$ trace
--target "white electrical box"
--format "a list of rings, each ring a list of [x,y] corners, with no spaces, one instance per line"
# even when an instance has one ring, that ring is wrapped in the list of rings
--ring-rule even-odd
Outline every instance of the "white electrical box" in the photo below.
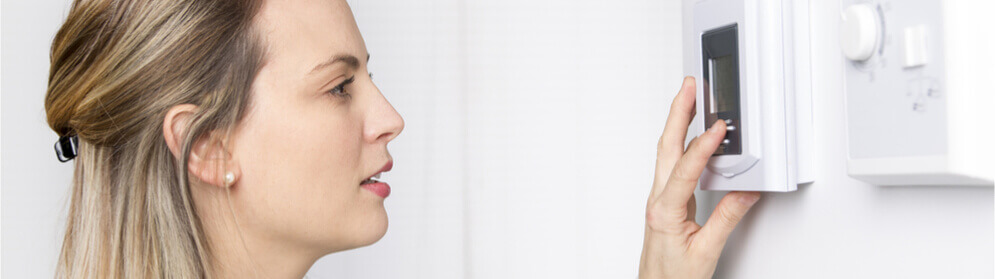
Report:
[[[843,0],[841,4],[840,45],[845,58],[846,115],[848,148],[848,171],[850,176],[873,184],[884,185],[993,185],[993,139],[990,125],[992,118],[995,73],[991,24],[992,8],[988,1],[897,0],[889,1]]]
[[[809,14],[807,1],[777,0],[684,0],[683,5],[684,74],[696,77],[696,114],[689,129],[689,139],[700,134],[716,120],[726,121],[728,127],[724,141],[711,158],[699,182],[702,190],[794,191],[800,183],[812,182],[812,144],[813,140],[810,79]]]

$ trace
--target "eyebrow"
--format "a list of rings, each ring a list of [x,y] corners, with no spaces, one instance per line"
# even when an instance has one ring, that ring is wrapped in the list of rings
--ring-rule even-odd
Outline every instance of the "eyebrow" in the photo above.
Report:
[[[309,75],[337,63],[342,62],[346,63],[350,68],[355,69],[359,68],[359,62],[358,58],[352,55],[345,54],[341,54],[333,57],[315,66],[309,73]],[[367,54],[367,63],[370,58],[370,54]]]

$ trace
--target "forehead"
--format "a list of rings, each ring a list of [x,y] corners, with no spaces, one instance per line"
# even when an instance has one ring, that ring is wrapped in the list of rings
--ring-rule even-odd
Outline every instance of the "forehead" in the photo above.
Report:
[[[316,63],[338,54],[349,54],[359,57],[366,57],[366,49],[350,8],[344,0],[269,0],[264,2],[256,18],[257,27],[267,43],[268,66],[276,66],[287,70],[306,71]]]

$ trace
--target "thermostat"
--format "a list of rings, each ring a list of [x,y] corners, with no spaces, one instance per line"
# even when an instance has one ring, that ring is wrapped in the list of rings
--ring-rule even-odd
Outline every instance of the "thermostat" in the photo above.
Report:
[[[808,1],[697,0],[685,0],[683,5],[684,74],[696,77],[696,115],[689,128],[689,139],[702,133],[715,121],[724,121],[727,125],[726,135],[718,149],[713,154],[699,182],[702,190],[794,191],[800,183],[812,182],[812,146],[813,136],[811,103]]]
[[[995,90],[991,83],[995,60],[991,32],[985,31],[990,24],[990,9],[979,8],[973,1],[912,0],[892,1],[861,1],[845,0],[841,2],[840,29],[841,59],[845,58],[847,144],[848,152],[848,174],[852,177],[875,185],[970,185],[993,186],[992,134],[989,123]]]

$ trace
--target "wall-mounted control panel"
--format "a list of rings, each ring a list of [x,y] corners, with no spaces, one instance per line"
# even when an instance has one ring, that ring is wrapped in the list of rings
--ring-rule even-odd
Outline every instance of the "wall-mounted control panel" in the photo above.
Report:
[[[711,158],[699,182],[702,190],[795,191],[799,183],[812,182],[812,144],[813,140],[808,5],[808,1],[776,0],[684,0],[683,18],[684,74],[696,77],[696,115],[689,129],[689,139],[699,135],[715,121],[724,121],[727,125],[726,137]]]
[[[981,1],[901,0],[845,0],[841,2],[840,30],[840,46],[845,59],[845,94],[849,175],[872,184],[887,185],[993,185],[993,162],[991,123],[995,73],[993,34],[989,29],[992,10],[976,7]]]

